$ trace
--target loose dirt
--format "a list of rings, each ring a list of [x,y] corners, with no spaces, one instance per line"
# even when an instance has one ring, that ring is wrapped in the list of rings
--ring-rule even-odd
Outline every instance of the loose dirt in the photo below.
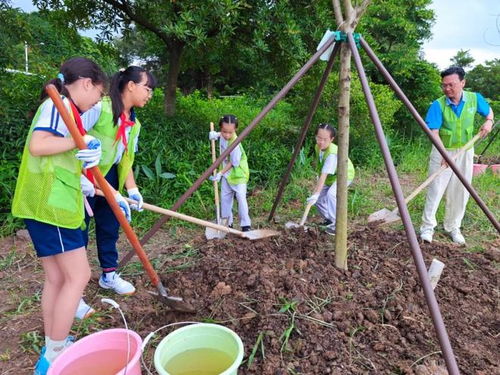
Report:
[[[245,348],[245,359],[239,374],[416,374],[446,374],[438,343],[404,232],[365,227],[351,232],[349,238],[349,272],[335,268],[334,242],[332,238],[314,228],[305,233],[302,229],[283,232],[280,236],[258,241],[249,241],[233,237],[207,242],[200,236],[186,244],[162,246],[157,240],[154,263],[171,294],[183,296],[197,307],[198,312],[193,315],[170,312],[146,292],[153,289],[146,276],[133,264],[125,270],[138,289],[137,295],[130,297],[113,296],[125,311],[129,325],[143,337],[159,327],[177,321],[188,320],[218,322],[234,330],[242,338]],[[500,243],[496,240],[486,245],[487,249],[481,253],[469,253],[465,249],[443,242],[422,245],[426,266],[436,257],[446,265],[435,292],[462,374],[487,375],[500,373],[499,339],[500,331],[498,262]],[[39,302],[35,301],[30,309],[19,311],[19,303],[8,303],[2,309],[1,331],[0,356],[8,353],[9,359],[0,361],[1,374],[18,374],[29,373],[38,355],[27,346],[26,332],[35,331],[42,335]],[[29,296],[40,290],[41,273],[36,260],[16,239],[4,239],[1,248],[2,263],[6,260],[15,240],[20,261],[2,269],[2,283],[9,283],[5,290],[10,290],[23,278],[26,288],[16,290]],[[100,329],[122,326],[119,313],[107,309],[98,302],[102,295],[96,284],[97,271],[87,290],[87,300],[103,312],[88,325],[74,325],[78,332],[90,333]],[[146,352],[146,362],[150,363],[152,349]],[[167,334],[166,330],[158,335],[158,340]],[[262,344],[255,346],[260,335]]]

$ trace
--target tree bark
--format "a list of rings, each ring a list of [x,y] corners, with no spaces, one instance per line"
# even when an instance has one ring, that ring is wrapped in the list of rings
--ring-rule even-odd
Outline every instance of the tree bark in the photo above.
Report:
[[[176,107],[176,95],[177,83],[181,65],[181,59],[184,46],[184,43],[178,42],[171,42],[169,50],[169,58],[167,76],[167,80],[165,90],[165,112],[167,116],[171,117],[175,115]]]
[[[336,248],[336,266],[347,271],[347,173],[349,142],[350,101],[351,71],[351,51],[347,43],[342,43],[340,57],[339,87],[338,124],[337,145],[338,143],[337,164],[337,194],[335,250]]]

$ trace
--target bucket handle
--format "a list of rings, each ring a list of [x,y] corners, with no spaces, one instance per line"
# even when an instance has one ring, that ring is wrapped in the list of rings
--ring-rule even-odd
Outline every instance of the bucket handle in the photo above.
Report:
[[[101,301],[102,303],[106,303],[111,305],[112,307],[117,309],[120,313],[124,322],[127,334],[127,354],[125,367],[124,371],[124,375],[128,374],[127,373],[130,357],[130,335],[127,322],[122,310],[117,302],[112,299],[108,298],[102,298]]]
[[[184,321],[182,322],[177,322],[168,324],[161,327],[149,333],[145,338],[141,346],[141,351],[143,354],[146,347],[149,342],[157,332],[165,328],[181,325],[197,324],[201,322],[189,321]],[[141,361],[144,368],[145,368],[149,375],[154,375],[149,369],[149,368],[146,364],[142,355],[141,356]]]

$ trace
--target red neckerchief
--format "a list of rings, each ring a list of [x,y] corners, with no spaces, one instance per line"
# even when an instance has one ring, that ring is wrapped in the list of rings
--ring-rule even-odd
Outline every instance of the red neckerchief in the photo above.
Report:
[[[83,126],[83,123],[79,112],[75,104],[70,100],[70,105],[74,119],[76,123],[78,130],[83,137],[87,132]],[[88,178],[91,183],[95,185],[95,182],[93,174],[88,170],[84,170],[84,175]]]
[[[121,140],[126,150],[127,148],[127,143],[128,145],[126,134],[126,129],[127,127],[131,127],[135,125],[135,122],[127,119],[126,118],[124,113],[123,112],[120,116],[120,125],[118,129],[116,137],[115,142],[119,141],[121,138]]]

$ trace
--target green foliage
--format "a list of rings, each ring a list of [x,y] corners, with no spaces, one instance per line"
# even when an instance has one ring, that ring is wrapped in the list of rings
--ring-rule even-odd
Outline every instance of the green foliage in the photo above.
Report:
[[[471,66],[474,62],[474,58],[470,55],[470,50],[466,50],[460,49],[450,60],[452,64],[452,65],[459,66],[465,69],[466,69]]]
[[[474,67],[471,71],[467,73],[466,82],[467,87],[474,91],[482,93],[486,97],[497,102],[500,102],[500,59],[494,59],[492,60],[486,61],[484,65],[480,64]],[[497,115],[500,112],[494,110]]]

